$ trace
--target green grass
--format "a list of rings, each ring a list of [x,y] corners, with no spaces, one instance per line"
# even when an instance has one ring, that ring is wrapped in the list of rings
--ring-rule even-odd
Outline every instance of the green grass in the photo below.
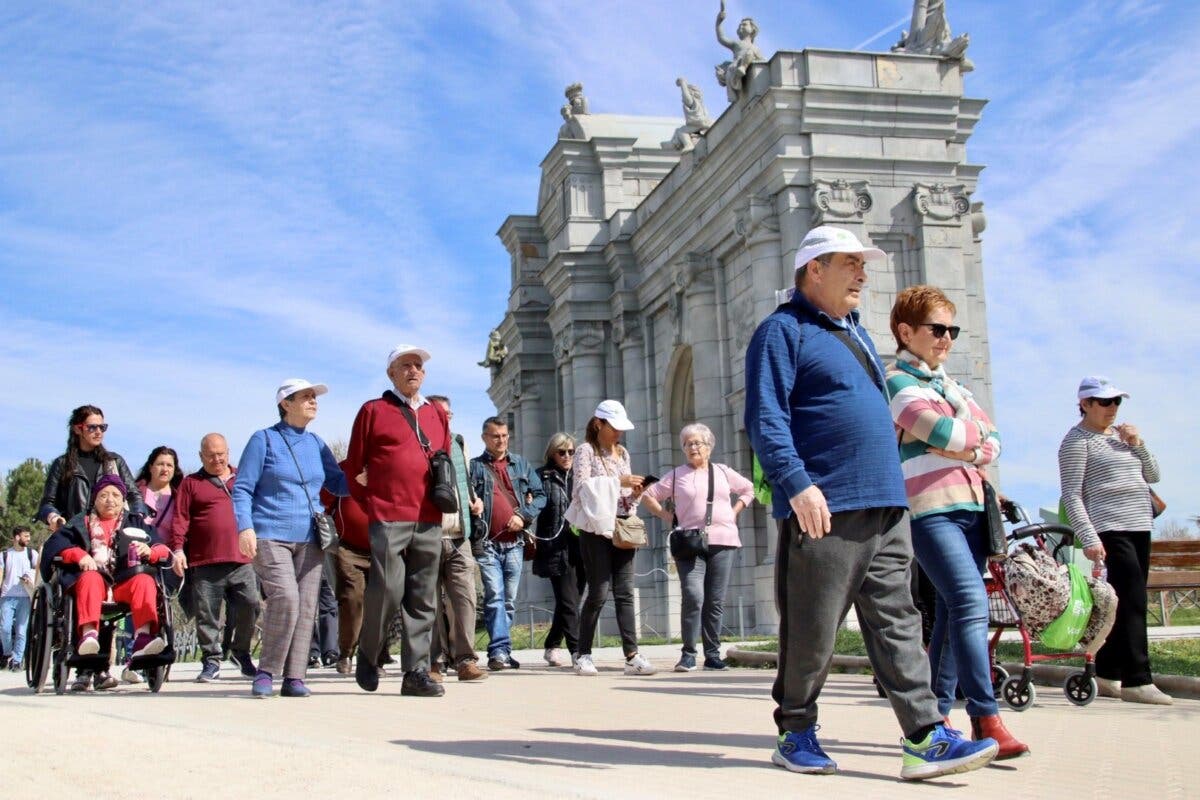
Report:
[[[1150,641],[1150,657],[1155,675],[1179,675],[1200,677],[1200,638]],[[835,654],[861,656],[866,654],[861,634],[853,630],[842,628],[838,632],[835,648]],[[1023,650],[1020,644],[1004,642],[998,646],[999,661],[1022,662]],[[760,643],[744,649],[760,652],[778,652],[778,639]],[[1034,643],[1034,653],[1056,652]]]

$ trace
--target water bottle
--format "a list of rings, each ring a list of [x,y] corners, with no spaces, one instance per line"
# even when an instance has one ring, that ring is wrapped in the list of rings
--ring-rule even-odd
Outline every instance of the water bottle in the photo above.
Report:
[[[138,552],[135,541],[129,538],[127,549],[127,566],[132,568],[137,566],[141,563],[141,558]]]

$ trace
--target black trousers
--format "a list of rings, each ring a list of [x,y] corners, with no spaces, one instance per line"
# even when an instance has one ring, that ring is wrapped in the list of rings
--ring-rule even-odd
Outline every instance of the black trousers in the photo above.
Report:
[[[1105,643],[1097,653],[1095,658],[1097,675],[1102,678],[1120,681],[1125,688],[1152,684],[1146,625],[1147,601],[1146,585],[1148,576],[1151,544],[1150,531],[1133,532],[1100,532],[1099,536],[1106,552],[1107,580],[1116,592],[1118,603],[1114,625]]]
[[[565,640],[568,651],[573,654],[578,652],[579,635],[580,599],[586,583],[586,573],[582,563],[573,567],[569,565],[563,574],[549,578],[555,602],[552,623],[545,640],[546,649],[557,648]]]
[[[637,633],[633,595],[634,583],[634,558],[636,550],[615,548],[610,539],[585,531],[580,534],[580,546],[587,577],[588,593],[582,610],[578,646],[578,655],[590,655],[600,615],[611,589],[614,601],[618,626],[624,654],[627,658],[638,652]]]

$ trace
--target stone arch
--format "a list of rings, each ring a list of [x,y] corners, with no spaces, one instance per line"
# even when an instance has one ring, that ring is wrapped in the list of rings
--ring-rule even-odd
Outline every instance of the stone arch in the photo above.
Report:
[[[665,386],[664,405],[668,427],[666,432],[669,437],[668,448],[673,449],[679,433],[684,425],[695,419],[695,402],[692,349],[690,345],[681,345],[675,349],[667,366]]]

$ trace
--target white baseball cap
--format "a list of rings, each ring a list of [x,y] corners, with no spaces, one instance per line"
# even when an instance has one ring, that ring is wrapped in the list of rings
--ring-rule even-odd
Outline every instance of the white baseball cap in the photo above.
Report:
[[[1103,399],[1118,397],[1129,398],[1129,394],[1117,388],[1106,376],[1088,376],[1081,381],[1078,391],[1078,400],[1094,398]]]
[[[803,269],[813,259],[829,253],[838,253],[861,254],[864,260],[886,260],[886,254],[879,248],[864,246],[854,234],[847,229],[824,225],[811,229],[804,237],[795,258],[795,271]]]
[[[319,396],[328,392],[328,387],[324,384],[314,384],[302,378],[291,378],[284,381],[277,390],[276,395],[276,403],[278,404],[291,395],[309,388],[314,389],[316,395]]]
[[[630,420],[624,407],[619,401],[609,399],[601,402],[597,407],[594,413],[595,417],[606,420],[615,430],[626,431],[631,430],[635,427]]]
[[[426,350],[414,345],[406,344],[398,344],[389,354],[387,360],[387,369],[399,358],[408,354],[415,354],[419,355],[423,363],[428,361],[431,357],[430,353]]]

